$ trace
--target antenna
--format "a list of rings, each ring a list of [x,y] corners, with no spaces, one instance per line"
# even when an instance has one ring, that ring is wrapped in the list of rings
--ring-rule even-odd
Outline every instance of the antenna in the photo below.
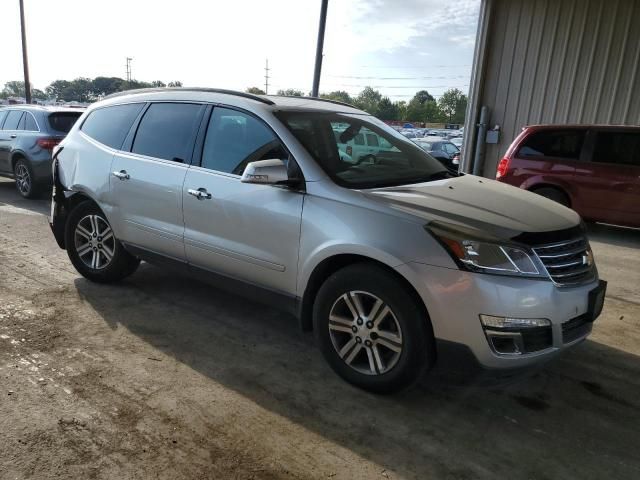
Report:
[[[132,76],[131,65],[131,61],[134,59],[131,57],[126,57],[126,79],[129,84],[131,84]]]
[[[270,78],[269,73],[270,69],[268,66],[268,59],[266,59],[265,64],[265,94],[268,94],[269,78]]]

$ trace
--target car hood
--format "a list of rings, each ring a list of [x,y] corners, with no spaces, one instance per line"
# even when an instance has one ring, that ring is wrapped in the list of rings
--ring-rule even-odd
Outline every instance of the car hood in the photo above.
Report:
[[[523,232],[543,232],[567,229],[580,224],[580,217],[576,212],[557,203],[530,192],[492,180],[470,175],[464,175],[459,177],[419,184],[366,190],[362,192],[368,197],[384,203],[391,209],[399,210],[428,222],[435,221],[459,224],[492,234],[500,238],[512,238]]]

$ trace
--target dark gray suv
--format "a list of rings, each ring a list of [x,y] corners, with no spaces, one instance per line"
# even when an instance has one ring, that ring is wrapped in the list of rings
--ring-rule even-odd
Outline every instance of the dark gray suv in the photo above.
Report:
[[[53,149],[66,135],[84,110],[64,107],[47,107],[31,105],[16,105],[0,109],[0,176],[15,178],[18,191],[24,198],[32,198],[37,195],[42,188],[51,184],[51,153]]]

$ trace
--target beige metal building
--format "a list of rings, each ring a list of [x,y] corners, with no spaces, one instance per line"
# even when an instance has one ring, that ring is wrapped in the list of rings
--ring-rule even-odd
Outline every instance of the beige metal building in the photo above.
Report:
[[[587,123],[640,125],[640,0],[482,0],[467,117],[464,170],[493,178],[499,160],[524,125],[558,123]],[[485,128],[490,129],[499,126],[499,134],[490,131],[488,139],[498,143],[486,143]],[[485,121],[481,122],[482,107],[486,107]]]

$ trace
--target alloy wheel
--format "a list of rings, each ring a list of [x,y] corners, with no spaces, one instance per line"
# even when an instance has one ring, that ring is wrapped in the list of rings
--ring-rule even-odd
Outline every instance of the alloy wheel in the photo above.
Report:
[[[21,163],[16,166],[15,172],[15,179],[17,188],[21,194],[26,195],[30,194],[31,188],[31,183],[32,183],[29,171],[26,165]]]
[[[97,270],[103,269],[109,265],[113,259],[115,250],[115,244],[116,240],[110,226],[105,219],[98,215],[87,215],[80,220],[76,226],[74,233],[74,240],[76,252],[83,263],[90,268]]]
[[[345,363],[358,372],[367,375],[381,375],[391,370],[397,363],[401,355],[403,346],[403,339],[400,325],[395,315],[389,306],[382,300],[369,292],[361,291],[349,291],[338,298],[334,303],[330,311],[328,328],[334,349]]]

